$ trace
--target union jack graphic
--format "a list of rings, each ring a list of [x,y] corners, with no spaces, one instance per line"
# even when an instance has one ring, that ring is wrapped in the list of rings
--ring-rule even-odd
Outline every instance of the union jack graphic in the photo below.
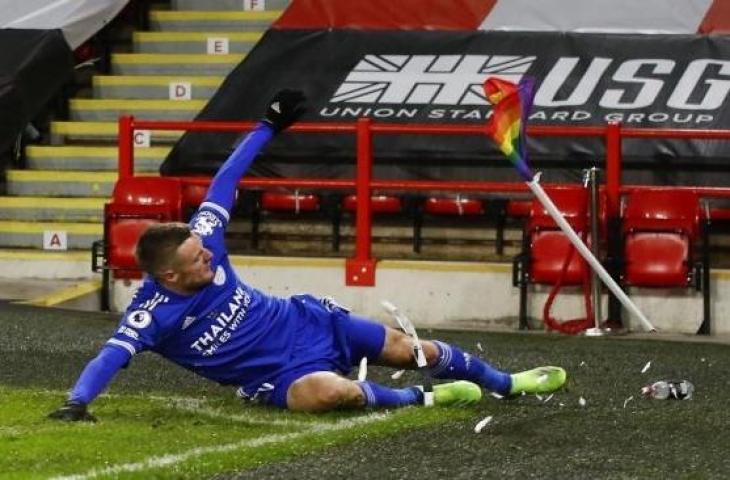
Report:
[[[487,77],[496,77],[517,83],[535,60],[536,56],[474,55],[365,55],[351,71],[332,97],[331,102],[379,104],[487,105],[482,86]]]

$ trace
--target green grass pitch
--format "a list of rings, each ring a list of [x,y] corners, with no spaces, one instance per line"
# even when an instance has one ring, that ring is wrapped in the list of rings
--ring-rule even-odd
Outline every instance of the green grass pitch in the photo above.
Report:
[[[93,403],[91,411],[101,419],[97,424],[65,424],[46,419],[45,415],[59,405],[79,372],[115,328],[114,316],[0,304],[0,478],[210,478],[223,479],[300,478],[451,478],[727,478],[730,465],[727,403],[730,395],[730,346],[715,344],[576,338],[549,335],[422,331],[422,336],[443,338],[491,360],[501,368],[516,370],[543,364],[564,365],[570,378],[566,389],[550,397],[525,396],[505,401],[488,396],[477,406],[464,409],[415,408],[373,412],[340,412],[324,415],[306,415],[241,404],[231,390],[200,379],[151,354],[143,354],[118,376],[109,391]],[[689,378],[698,388],[691,401],[652,401],[638,396],[642,384],[661,378]],[[370,368],[370,378],[397,386],[419,381],[410,371],[398,380],[391,379],[391,369]],[[489,415],[494,419],[478,434],[473,430],[477,422]],[[641,373],[648,360],[652,367]]]

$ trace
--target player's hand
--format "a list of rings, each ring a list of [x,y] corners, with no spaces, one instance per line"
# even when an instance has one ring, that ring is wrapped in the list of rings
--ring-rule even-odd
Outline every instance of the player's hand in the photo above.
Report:
[[[63,406],[48,415],[49,418],[57,420],[73,422],[78,421],[93,422],[97,421],[96,417],[90,414],[87,409],[87,405],[83,403],[74,401],[66,401]]]
[[[305,111],[304,103],[306,100],[305,94],[298,90],[285,89],[280,91],[274,96],[270,102],[263,121],[271,125],[275,132],[277,133],[287,128],[297,120]]]

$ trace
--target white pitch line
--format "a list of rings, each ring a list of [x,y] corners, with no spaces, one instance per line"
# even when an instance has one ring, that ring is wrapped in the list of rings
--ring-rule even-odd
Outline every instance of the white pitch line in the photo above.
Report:
[[[115,465],[99,469],[92,469],[85,473],[54,477],[50,480],[86,480],[106,476],[115,476],[122,473],[138,472],[150,469],[171,466],[205,454],[229,452],[244,448],[254,448],[270,444],[288,441],[313,433],[344,430],[359,425],[380,421],[388,417],[388,413],[377,413],[353,418],[341,420],[332,424],[318,424],[313,428],[305,431],[293,433],[268,435],[249,440],[214,446],[194,448],[177,454],[172,454],[150,457],[142,461]]]
[[[309,422],[290,419],[261,419],[253,418],[248,414],[236,414],[228,413],[222,410],[206,406],[204,400],[196,399],[168,397],[155,397],[153,396],[148,399],[170,403],[172,408],[199,414],[212,418],[217,418],[254,425],[288,426],[309,428],[329,424],[321,422]]]

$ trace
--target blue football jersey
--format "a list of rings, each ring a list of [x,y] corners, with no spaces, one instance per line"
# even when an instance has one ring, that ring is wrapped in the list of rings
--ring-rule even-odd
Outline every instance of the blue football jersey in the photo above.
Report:
[[[275,377],[284,369],[291,366],[292,353],[296,345],[296,338],[310,333],[311,316],[306,313],[308,303],[318,303],[316,299],[307,296],[284,299],[269,296],[245,284],[238,278],[229,261],[224,242],[224,234],[229,212],[215,203],[205,202],[190,221],[192,231],[200,237],[204,246],[213,253],[211,266],[215,273],[213,282],[190,297],[171,292],[151,277],[146,277],[123,316],[118,329],[108,343],[125,349],[133,355],[146,350],[157,352],[177,364],[207,378],[223,384],[232,384],[254,389]],[[325,350],[336,348],[330,344],[319,345]]]

